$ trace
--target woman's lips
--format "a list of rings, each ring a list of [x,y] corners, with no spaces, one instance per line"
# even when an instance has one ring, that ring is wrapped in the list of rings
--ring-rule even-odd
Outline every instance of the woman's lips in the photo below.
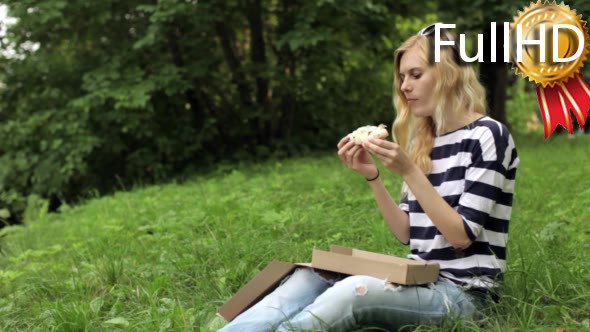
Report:
[[[410,104],[415,102],[418,100],[416,99],[411,98],[407,99]]]

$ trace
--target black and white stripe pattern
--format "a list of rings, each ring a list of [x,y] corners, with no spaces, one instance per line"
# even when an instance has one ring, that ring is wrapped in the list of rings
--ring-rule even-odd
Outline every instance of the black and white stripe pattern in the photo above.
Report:
[[[506,268],[506,248],[516,172],[519,160],[512,136],[503,124],[485,115],[471,124],[436,138],[431,155],[433,169],[428,178],[439,194],[462,216],[466,232],[473,242],[471,246],[463,250],[455,250],[433,224],[409,189],[400,202],[400,208],[410,215],[410,259],[440,262],[441,276],[469,288],[488,288],[497,286],[497,282]]]

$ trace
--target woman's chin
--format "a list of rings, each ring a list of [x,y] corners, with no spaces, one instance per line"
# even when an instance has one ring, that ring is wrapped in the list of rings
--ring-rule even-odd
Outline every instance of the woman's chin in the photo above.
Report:
[[[420,117],[420,118],[424,117],[428,117],[433,115],[419,108],[411,108],[410,110],[412,114],[416,117]]]
[[[419,110],[414,109],[411,109],[411,113],[416,117],[423,117],[427,115],[425,115],[418,109]]]

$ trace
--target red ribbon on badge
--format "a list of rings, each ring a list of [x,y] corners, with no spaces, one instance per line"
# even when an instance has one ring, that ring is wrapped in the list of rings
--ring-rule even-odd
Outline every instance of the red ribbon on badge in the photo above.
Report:
[[[539,85],[536,90],[541,114],[544,124],[544,132],[545,140],[560,124],[572,135],[574,124],[569,110],[573,111],[579,126],[583,128],[590,109],[590,87],[581,74],[580,70],[589,53],[590,39],[586,22],[582,20],[582,16],[563,3],[559,4],[538,1],[519,11],[510,27],[510,38],[517,38],[516,46],[509,49],[512,60],[516,73],[528,78]],[[547,50],[553,49],[553,54],[550,60],[543,59],[538,51],[530,50],[527,46],[525,52],[521,52],[514,47],[523,47],[518,43],[518,38],[522,38],[543,35],[550,33],[554,36],[547,45],[544,38],[539,39],[541,45],[531,45],[531,47]],[[571,31],[567,32],[561,28],[566,28]]]
[[[573,124],[570,110],[573,111],[581,130],[582,130],[588,115],[590,108],[590,87],[581,74],[577,73],[565,83],[557,81],[553,87],[547,86],[546,87],[538,86],[536,90],[542,118],[544,123],[544,135],[545,139],[554,131],[559,123],[571,134],[573,134]]]

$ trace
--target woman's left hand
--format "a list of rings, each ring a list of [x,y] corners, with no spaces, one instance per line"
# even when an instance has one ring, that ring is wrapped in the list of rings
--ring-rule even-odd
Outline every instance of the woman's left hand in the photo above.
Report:
[[[395,143],[382,139],[372,138],[363,143],[363,147],[371,153],[380,159],[385,167],[395,173],[403,177],[411,171],[414,165],[409,156],[402,147]]]

